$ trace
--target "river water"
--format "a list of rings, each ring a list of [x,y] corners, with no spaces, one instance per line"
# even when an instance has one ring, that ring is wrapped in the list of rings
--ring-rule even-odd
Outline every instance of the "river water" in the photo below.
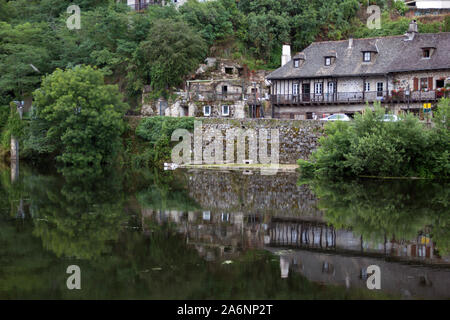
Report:
[[[276,175],[261,175],[258,171],[248,172],[187,171],[161,172],[154,170],[126,170],[109,169],[101,173],[86,173],[67,170],[58,173],[21,166],[19,178],[6,167],[0,167],[0,299],[431,299],[450,299],[450,184],[419,181],[384,181],[378,180],[343,182],[300,181],[296,173],[280,173]],[[80,267],[81,290],[69,290],[67,286],[67,268],[73,265]],[[367,283],[372,281],[368,266],[378,266],[381,289],[368,289]]]

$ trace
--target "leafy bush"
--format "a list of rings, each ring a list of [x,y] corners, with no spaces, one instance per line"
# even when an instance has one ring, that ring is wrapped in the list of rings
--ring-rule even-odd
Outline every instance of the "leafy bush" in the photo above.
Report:
[[[1,141],[2,147],[5,149],[9,149],[10,146],[11,136],[13,136],[19,140],[19,142],[23,142],[26,130],[26,125],[20,118],[19,113],[15,109],[15,104],[10,110],[5,124],[2,132]]]
[[[192,132],[194,128],[194,118],[190,117],[175,118],[169,117],[152,117],[150,118],[146,118],[141,121],[136,130],[136,135],[144,140],[148,143],[146,148],[141,152],[133,157],[132,164],[137,167],[143,167],[151,164],[158,165],[171,158],[171,145],[172,147],[171,139],[172,133],[177,129],[185,129]]]
[[[353,123],[345,122],[328,123],[325,128],[326,135],[320,139],[320,148],[313,153],[310,161],[299,160],[300,170],[303,176],[332,177],[379,176],[416,176],[432,178],[448,178],[450,174],[450,137],[448,124],[449,110],[449,99],[443,99],[439,104],[434,120],[436,128],[428,129],[415,117],[411,114],[407,114],[397,122],[383,122],[385,110],[376,104],[373,111],[367,108],[363,114],[357,114]]]

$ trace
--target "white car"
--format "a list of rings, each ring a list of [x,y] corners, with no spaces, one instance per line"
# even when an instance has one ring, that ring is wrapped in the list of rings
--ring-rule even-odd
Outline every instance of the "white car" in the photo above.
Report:
[[[320,119],[320,121],[350,121],[350,119],[347,115],[343,114],[333,114],[333,115],[323,118]]]
[[[383,120],[385,122],[394,122],[398,121],[398,117],[395,115],[389,114],[385,114]]]

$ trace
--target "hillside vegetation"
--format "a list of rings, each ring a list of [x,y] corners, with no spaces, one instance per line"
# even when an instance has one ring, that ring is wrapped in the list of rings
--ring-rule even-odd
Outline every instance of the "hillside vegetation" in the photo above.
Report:
[[[139,108],[142,89],[150,84],[153,97],[170,96],[208,55],[234,59],[250,69],[274,69],[278,67],[283,43],[291,43],[294,51],[300,51],[314,41],[402,34],[406,31],[410,19],[403,17],[406,8],[399,2],[380,0],[219,0],[200,3],[196,0],[190,0],[177,10],[174,6],[150,6],[146,11],[134,12],[124,3],[113,0],[77,0],[81,10],[79,30],[68,27],[74,12],[67,12],[68,6],[75,4],[70,0],[0,0],[0,156],[7,154],[11,134],[18,137],[24,145],[20,156],[50,154],[72,164],[88,162],[97,165],[115,154],[105,146],[103,155],[95,151],[89,159],[77,156],[87,140],[100,141],[95,131],[82,133],[84,124],[80,123],[80,130],[64,138],[68,142],[61,147],[57,136],[63,131],[61,126],[71,119],[69,110],[82,114],[92,109],[92,114],[111,109],[111,117],[98,122],[99,128],[107,128],[115,117]],[[34,98],[35,110],[26,116],[31,124],[21,124],[11,102],[15,100],[21,101],[30,96]],[[381,29],[373,31],[367,27],[367,5],[378,4],[383,10]],[[443,19],[419,24],[420,32],[450,31],[450,19]],[[41,113],[47,105],[66,115],[62,119]],[[87,84],[92,92],[89,97],[83,97],[82,73],[91,80]],[[60,79],[65,81],[48,80],[49,87],[43,91],[43,79]],[[117,123],[117,134],[123,132],[122,123]],[[68,145],[80,146],[72,150],[67,149]],[[69,91],[60,91],[63,86]]]
[[[39,86],[43,75],[51,73],[57,68],[66,69],[81,64],[95,66],[104,72],[108,82],[117,83],[129,101],[138,96],[144,85],[149,84],[156,90],[164,94],[180,84],[213,49],[215,54],[235,59],[253,69],[261,68],[272,69],[279,67],[282,43],[290,42],[294,51],[300,51],[315,40],[338,40],[350,37],[363,37],[404,33],[410,20],[401,16],[405,10],[404,5],[397,2],[392,5],[386,0],[219,0],[200,3],[195,0],[190,0],[178,10],[171,6],[151,6],[145,11],[140,13],[134,12],[123,3],[118,3],[114,0],[81,0],[77,2],[81,9],[81,29],[70,30],[65,23],[71,14],[67,13],[68,6],[74,3],[69,0],[18,0],[12,1],[0,0],[0,105],[7,106],[12,99],[19,100]],[[365,24],[368,16],[366,12],[368,4],[378,4],[383,10],[382,30],[369,30]],[[418,24],[421,32],[449,31],[450,19],[429,24]]]

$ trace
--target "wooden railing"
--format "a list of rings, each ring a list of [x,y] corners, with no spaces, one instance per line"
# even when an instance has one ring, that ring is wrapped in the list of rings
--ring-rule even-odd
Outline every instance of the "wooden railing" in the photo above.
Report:
[[[409,97],[402,91],[397,92],[391,91],[392,92],[382,91],[371,91],[367,92],[343,92],[318,94],[312,93],[306,93],[294,95],[292,94],[279,94],[270,96],[270,100],[272,104],[287,105],[310,104],[347,103],[361,103],[378,101],[383,102],[407,102],[434,101],[442,97],[450,95],[446,92],[432,91],[413,91]]]

